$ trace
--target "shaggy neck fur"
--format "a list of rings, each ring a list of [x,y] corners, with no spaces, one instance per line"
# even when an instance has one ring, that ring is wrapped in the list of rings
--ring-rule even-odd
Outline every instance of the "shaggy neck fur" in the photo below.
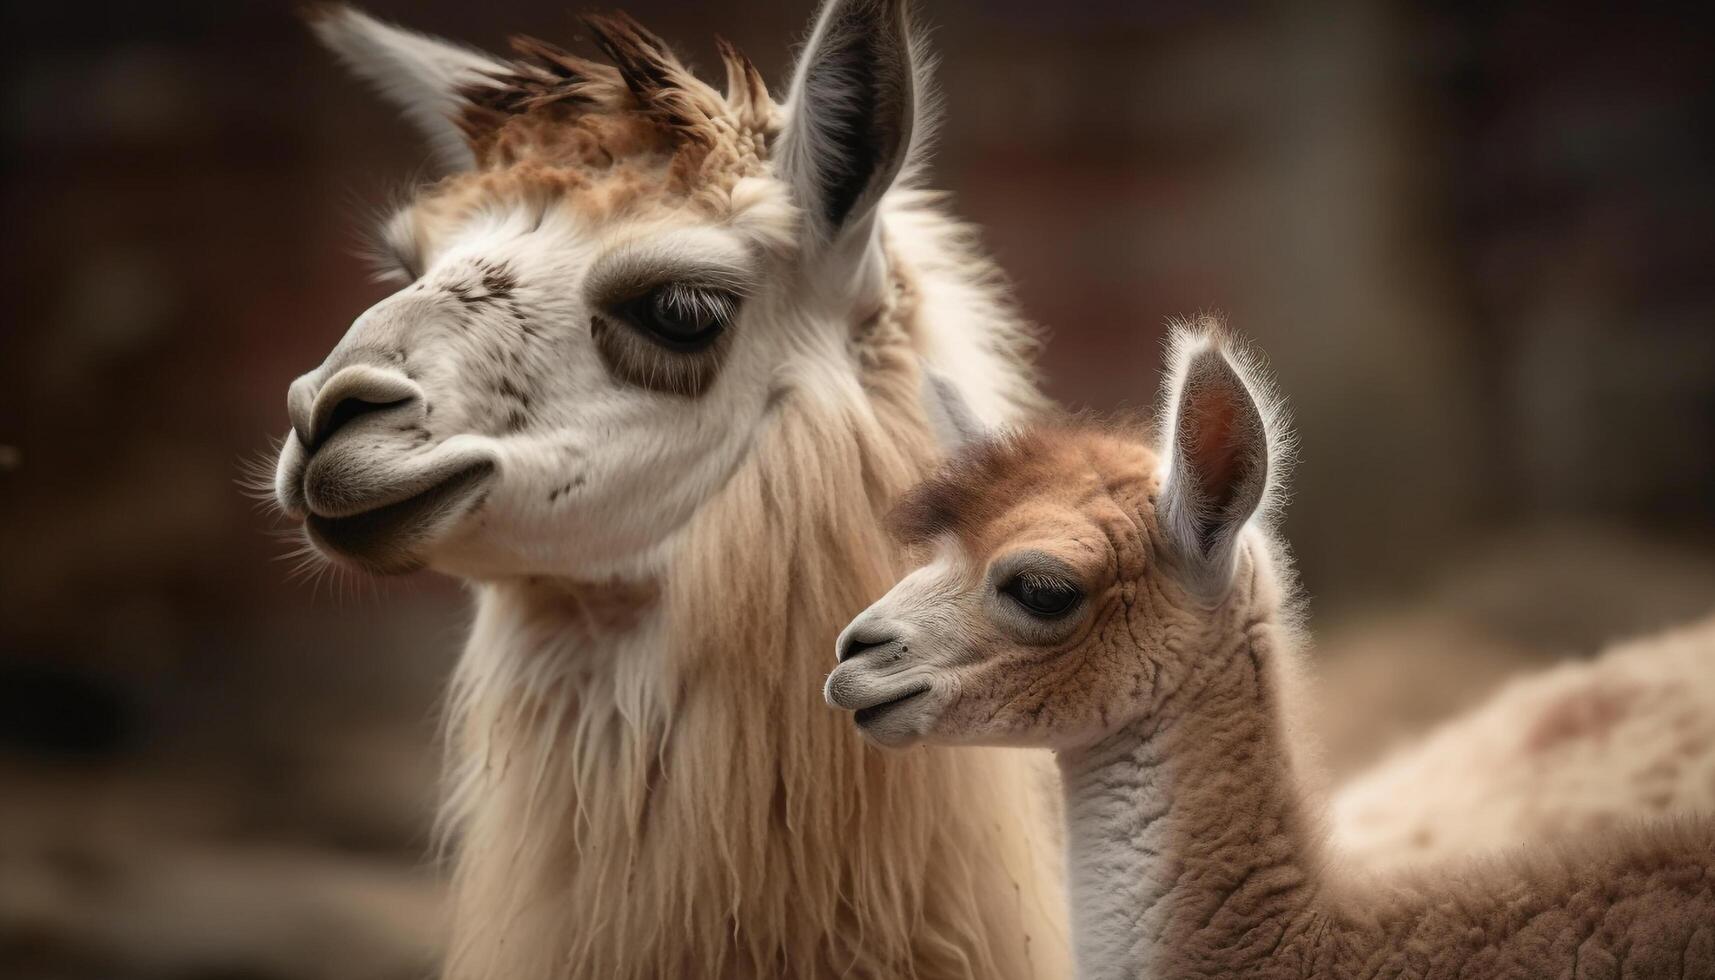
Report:
[[[1239,586],[1203,649],[1183,651],[1193,667],[1187,679],[1141,717],[1099,743],[1060,757],[1068,819],[1074,934],[1081,978],[1240,976],[1258,978],[1409,976],[1421,978],[1583,976],[1715,977],[1715,827],[1708,822],[1621,834],[1617,843],[1542,853],[1504,863],[1382,883],[1349,875],[1325,860],[1318,811],[1307,804],[1286,728],[1284,696],[1292,656],[1268,570],[1241,561]]]
[[[1063,977],[1067,968],[1052,816],[1040,806],[1045,768],[1027,753],[948,751],[885,754],[868,747],[817,695],[839,628],[904,570],[880,523],[889,501],[925,471],[932,452],[919,398],[919,358],[928,358],[1002,418],[1036,406],[1019,345],[1026,336],[988,285],[993,272],[960,246],[962,231],[908,195],[889,214],[886,234],[894,275],[888,309],[870,323],[852,325],[852,351],[805,350],[748,460],[668,547],[659,580],[595,588],[515,581],[480,586],[476,624],[453,687],[447,829],[455,850],[454,923],[448,975],[461,978],[644,977]]]

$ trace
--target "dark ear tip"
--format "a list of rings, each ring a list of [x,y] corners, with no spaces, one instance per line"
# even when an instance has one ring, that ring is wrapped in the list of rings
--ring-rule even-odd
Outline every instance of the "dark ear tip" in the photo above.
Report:
[[[825,7],[822,16],[832,23],[837,23],[852,29],[881,30],[904,39],[909,36],[909,0],[830,0]]]
[[[1199,387],[1212,383],[1243,386],[1243,382],[1236,367],[1227,354],[1223,338],[1211,337],[1199,345],[1189,358],[1185,370],[1186,385]]]
[[[866,14],[872,16],[889,14],[903,11],[907,4],[907,0],[830,0],[829,7],[840,7],[851,13],[858,14]]]

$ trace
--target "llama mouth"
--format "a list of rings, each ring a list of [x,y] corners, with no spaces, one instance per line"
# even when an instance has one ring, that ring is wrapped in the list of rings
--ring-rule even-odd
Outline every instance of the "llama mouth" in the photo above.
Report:
[[[930,686],[926,683],[892,699],[856,710],[854,714],[854,722],[861,727],[869,725],[890,711],[912,701],[931,690]]]
[[[304,520],[313,542],[319,547],[377,574],[399,574],[420,568],[424,560],[413,552],[431,537],[435,529],[457,513],[467,510],[496,468],[493,461],[484,459],[463,467],[433,485],[405,499],[349,515],[325,516],[311,512]]]

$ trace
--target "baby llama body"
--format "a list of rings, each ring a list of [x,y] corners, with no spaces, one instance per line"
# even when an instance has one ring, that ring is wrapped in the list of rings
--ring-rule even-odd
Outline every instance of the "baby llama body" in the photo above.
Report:
[[[896,531],[934,556],[847,627],[825,692],[874,742],[1047,746],[1058,752],[1067,809],[1075,940],[1080,971],[1085,978],[1290,977],[1538,978],[1543,977],[1715,978],[1715,821],[1685,820],[1617,830],[1605,839],[1542,840],[1516,856],[1383,881],[1350,872],[1324,851],[1323,813],[1310,801],[1288,718],[1294,650],[1288,566],[1267,529],[1287,443],[1279,411],[1244,351],[1206,322],[1178,334],[1160,442],[1096,428],[1038,428],[968,446],[936,476],[910,494],[895,515]],[[953,432],[971,428],[953,399],[938,411]]]

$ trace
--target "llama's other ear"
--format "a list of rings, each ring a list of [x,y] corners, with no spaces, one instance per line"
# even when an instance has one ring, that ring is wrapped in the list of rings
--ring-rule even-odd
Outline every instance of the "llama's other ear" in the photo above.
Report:
[[[904,0],[827,0],[800,58],[788,98],[788,119],[782,137],[780,175],[791,187],[810,224],[811,235],[823,242],[869,235],[877,202],[893,183],[908,158],[918,114],[917,68]]]
[[[922,371],[922,396],[924,408],[937,443],[945,455],[952,455],[967,445],[980,441],[986,436],[987,428],[975,415],[961,391],[945,376],[924,364]]]
[[[427,138],[438,160],[453,170],[471,170],[476,161],[457,122],[467,105],[460,93],[466,87],[489,83],[491,73],[504,73],[508,67],[496,58],[452,43],[392,26],[343,4],[329,3],[306,7],[305,16],[312,30],[354,73],[374,85],[387,100],[395,105]]]
[[[1238,535],[1266,498],[1270,477],[1269,427],[1252,387],[1231,358],[1219,333],[1178,337],[1169,381],[1167,471],[1159,513],[1167,533],[1195,588],[1206,593],[1222,593],[1230,583]]]

